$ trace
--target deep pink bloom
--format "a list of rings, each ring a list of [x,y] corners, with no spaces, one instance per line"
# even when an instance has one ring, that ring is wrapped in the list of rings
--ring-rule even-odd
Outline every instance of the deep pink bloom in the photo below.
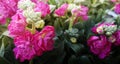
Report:
[[[14,39],[15,48],[13,49],[16,59],[18,59],[22,62],[25,60],[30,60],[36,55],[35,46],[34,45],[37,41],[34,36],[34,34],[32,34],[28,31],[27,30],[24,34],[16,37]]]
[[[87,16],[88,11],[88,7],[84,6],[80,6],[80,9],[76,8],[73,8],[71,12],[71,13],[77,17],[81,17],[82,20],[88,20],[88,14]]]
[[[11,16],[13,16],[16,12],[17,8],[17,4],[18,0],[0,0],[0,24],[5,24],[7,18],[11,18]]]
[[[114,43],[116,46],[120,46],[120,30],[117,30],[113,35],[115,36],[116,40]]]
[[[38,41],[38,46],[44,51],[49,51],[53,49],[54,47],[54,42],[53,38],[55,37],[55,31],[53,26],[45,26],[41,32],[37,34],[39,42]]]
[[[118,4],[116,4],[114,10],[117,14],[120,14],[120,3]]]
[[[11,21],[8,27],[9,32],[11,32],[9,34],[13,37],[20,35],[22,35],[25,31],[26,25],[27,25],[25,17],[23,16],[21,11],[18,10],[16,14],[13,16]]]
[[[50,8],[48,4],[44,2],[40,1],[42,2],[38,2],[36,5],[34,10],[37,12],[41,12],[42,16],[43,17],[44,17],[49,14],[50,14]]]
[[[103,35],[99,36],[92,36],[88,39],[87,43],[88,41],[88,46],[90,46],[91,53],[92,51],[94,54],[98,55],[100,59],[104,59],[107,55],[108,56],[111,50],[111,43],[108,42],[106,38],[106,36]]]
[[[68,6],[69,5],[65,3],[62,5],[57,9],[56,9],[54,13],[58,16],[64,16],[67,10]]]

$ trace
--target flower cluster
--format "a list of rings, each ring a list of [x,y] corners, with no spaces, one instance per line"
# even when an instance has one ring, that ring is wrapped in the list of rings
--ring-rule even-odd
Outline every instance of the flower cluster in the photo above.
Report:
[[[88,14],[87,16],[88,11],[88,7],[82,5],[70,4],[65,3],[63,4],[59,7],[59,8],[55,10],[55,14],[60,17],[60,16],[64,16],[68,13],[67,12],[71,11],[71,14],[77,18],[77,17],[81,17],[81,20],[86,20],[84,21],[88,20]]]
[[[20,59],[21,63],[22,62],[25,60],[30,60],[34,58],[36,56],[41,56],[44,52],[53,50],[54,45],[53,47],[54,41],[53,39],[55,35],[54,31],[54,27],[50,26],[46,26],[41,32],[37,32],[34,34],[30,33],[32,32],[26,31],[24,32],[23,35],[18,36],[14,38],[14,40],[15,48],[13,50],[16,57],[16,59]]]
[[[120,21],[120,11],[120,1],[118,0],[63,0],[65,1],[59,0],[0,0],[0,24],[5,24],[6,20],[10,21],[8,25],[6,22],[8,29],[9,36],[13,39],[15,47],[14,47],[13,51],[16,58],[23,62],[26,60],[32,60],[34,57],[43,55],[44,52],[51,51],[54,49],[54,43],[59,41],[64,43],[66,44],[62,44],[63,48],[56,51],[65,51],[65,55],[62,56],[68,57],[67,54],[71,55],[72,56],[78,55],[79,57],[79,52],[81,52],[82,51],[78,49],[87,48],[88,45],[92,53],[96,55],[101,59],[103,59],[108,56],[109,56],[111,51],[113,47],[120,46],[120,25],[119,27]],[[86,42],[87,40],[87,45],[82,42]],[[73,53],[69,53],[70,51],[74,52]],[[90,56],[94,56],[91,53]],[[88,57],[89,55],[85,52]],[[110,6],[111,4],[115,6]],[[88,51],[89,49],[84,49]],[[92,35],[92,36],[89,35],[93,34]],[[53,38],[56,37],[55,39]],[[61,39],[59,40],[56,39]],[[74,46],[75,43],[75,48]],[[82,55],[81,53],[80,56]]]
[[[43,18],[48,14],[50,13],[50,8],[48,4],[44,2],[40,1],[39,1],[35,3],[30,0],[20,0],[18,3],[18,8],[17,12],[13,17],[12,15],[12,19],[8,27],[9,33],[12,38],[13,36],[15,47],[13,50],[16,58],[17,59],[19,59],[22,63],[25,60],[30,60],[34,58],[36,56],[41,56],[44,52],[53,50],[54,46],[54,42],[53,38],[55,37],[55,30],[53,26],[46,26],[44,27],[44,23],[45,24],[42,18]],[[43,28],[41,31],[37,31],[36,28]]]
[[[118,28],[117,30],[117,25],[116,25],[112,22],[113,23],[109,22],[103,22],[96,25],[96,26],[92,28],[92,32],[96,33],[94,34],[99,34],[99,36],[92,36],[88,39],[87,43],[88,41],[88,46],[90,46],[91,51],[95,54],[99,56],[99,58],[103,59],[110,54],[112,44],[117,45],[115,46],[120,46],[120,42],[119,44],[120,38],[119,40],[120,36],[119,33],[120,35],[120,31]]]

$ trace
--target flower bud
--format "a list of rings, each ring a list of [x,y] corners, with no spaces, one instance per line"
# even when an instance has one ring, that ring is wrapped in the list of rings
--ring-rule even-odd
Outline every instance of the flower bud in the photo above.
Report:
[[[38,21],[35,23],[35,27],[38,28],[43,28],[45,24],[46,23],[42,20],[40,20],[41,21]]]
[[[22,0],[18,2],[18,8],[23,9],[21,10],[25,10],[29,7],[33,7],[32,8],[36,5],[32,2],[30,1],[32,0]]]
[[[29,18],[27,18],[26,21],[29,25],[30,24],[34,21]]]
[[[107,37],[108,36],[112,35],[112,33],[110,32],[106,32]]]
[[[71,37],[70,39],[72,43],[76,43],[77,41],[78,40],[74,37]]]

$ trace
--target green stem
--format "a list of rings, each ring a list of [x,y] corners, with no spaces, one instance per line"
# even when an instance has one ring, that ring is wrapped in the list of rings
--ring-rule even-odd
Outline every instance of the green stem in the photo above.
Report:
[[[32,29],[31,30],[32,34],[34,34],[36,30],[35,27],[35,23],[33,21],[32,25]]]
[[[93,0],[93,5],[96,4],[97,0]]]
[[[33,64],[33,60],[31,60],[30,59],[29,64]]]
[[[71,19],[70,18],[69,26],[69,30],[71,30],[73,25],[74,19],[73,15]]]

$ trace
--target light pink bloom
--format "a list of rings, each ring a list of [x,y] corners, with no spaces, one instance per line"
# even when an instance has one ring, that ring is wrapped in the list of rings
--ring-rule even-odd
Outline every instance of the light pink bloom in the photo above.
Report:
[[[44,2],[48,2],[48,0],[31,0],[36,3],[37,3],[41,1]]]
[[[14,39],[15,48],[13,49],[16,59],[18,59],[22,62],[25,60],[31,60],[33,57],[34,59],[34,57],[36,54],[35,48],[34,44],[35,44],[37,40],[35,39],[34,34],[32,34],[28,31],[27,30],[24,34],[16,37]]]
[[[11,18],[11,16],[12,16],[16,13],[18,0],[0,0],[0,24],[5,24],[7,18]]]
[[[56,9],[54,13],[58,16],[64,16],[67,10],[68,6],[69,5],[65,3],[62,5],[57,9]]]
[[[114,10],[117,14],[120,14],[120,3],[118,4],[116,4]]]
[[[111,0],[112,3],[113,1],[113,3],[118,1],[116,0]]]
[[[20,35],[21,35],[25,32],[26,24],[26,20],[24,16],[23,16],[21,11],[17,11],[17,13],[13,16],[11,21],[8,27],[8,29],[10,33],[11,36],[14,37]]]
[[[44,17],[49,14],[50,14],[50,8],[48,4],[41,1],[42,2],[38,2],[36,5],[34,10],[37,12],[41,12],[42,16],[43,17]]]
[[[88,7],[84,6],[80,6],[80,9],[76,8],[73,8],[71,12],[71,13],[77,17],[81,17],[82,20],[88,20],[88,14],[87,16],[88,11]]]
[[[53,26],[45,26],[42,31],[38,34],[37,34],[39,42],[38,40],[38,46],[44,51],[49,51],[53,49],[54,47],[54,42],[53,38],[55,37],[55,30]]]

